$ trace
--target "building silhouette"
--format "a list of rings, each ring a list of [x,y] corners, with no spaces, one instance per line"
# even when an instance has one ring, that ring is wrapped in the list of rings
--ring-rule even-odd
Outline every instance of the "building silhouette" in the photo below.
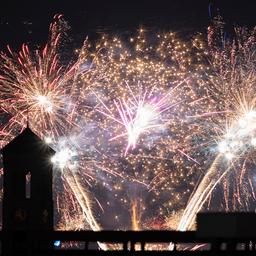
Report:
[[[27,254],[28,247],[27,243],[29,239],[26,237],[27,231],[53,231],[53,208],[52,185],[52,167],[50,159],[54,154],[54,150],[47,145],[27,126],[21,133],[2,149],[4,173],[4,183],[3,187],[4,191],[3,202],[3,232],[5,232],[5,237],[3,241],[3,247],[4,255],[17,255],[17,250],[19,250],[19,255]]]

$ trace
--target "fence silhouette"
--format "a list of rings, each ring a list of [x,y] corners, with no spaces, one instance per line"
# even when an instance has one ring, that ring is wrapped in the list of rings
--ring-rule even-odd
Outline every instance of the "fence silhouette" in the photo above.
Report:
[[[209,237],[205,238],[199,237],[196,231],[179,232],[177,231],[101,231],[97,232],[91,231],[55,231],[51,232],[47,231],[42,232],[30,231],[20,231],[10,234],[0,233],[1,240],[12,235],[12,240],[16,242],[16,246],[11,253],[6,255],[39,255],[95,255],[99,256],[108,255],[114,256],[131,255],[200,255],[212,255],[216,256],[227,255],[244,255],[248,256],[256,254],[255,246],[256,236],[246,237],[231,237],[227,238],[213,237]],[[148,250],[147,246],[158,243],[164,243],[172,246],[166,246],[164,250]],[[95,246],[96,242],[110,244],[115,248],[111,250],[100,250]],[[69,241],[78,242],[79,246],[76,248],[61,248],[61,244]],[[190,249],[197,244],[203,245],[201,249],[195,250]],[[17,241],[20,241],[21,248],[17,247]],[[94,248],[90,247],[94,244]]]

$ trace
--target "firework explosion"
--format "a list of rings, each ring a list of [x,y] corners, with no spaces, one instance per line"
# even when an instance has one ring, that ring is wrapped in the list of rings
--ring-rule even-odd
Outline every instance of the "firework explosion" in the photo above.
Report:
[[[75,105],[70,102],[68,95],[73,92],[70,84],[74,83],[78,74],[76,69],[80,60],[78,59],[76,63],[65,69],[61,66],[58,54],[58,50],[60,46],[62,37],[65,33],[67,26],[60,15],[55,17],[55,21],[51,24],[50,28],[49,41],[42,50],[31,51],[25,43],[19,53],[13,52],[9,46],[7,46],[8,52],[4,53],[2,52],[0,57],[1,61],[1,111],[4,116],[9,122],[2,124],[1,131],[2,136],[1,143],[2,146],[8,138],[14,132],[20,131],[28,120],[32,127],[37,131],[44,131],[47,135],[47,131],[53,134],[60,134],[67,129],[68,125],[73,125],[73,121],[75,113]]]
[[[237,28],[234,42],[223,38],[223,21],[216,19],[208,32],[208,45],[200,35],[188,40],[180,40],[177,33],[168,33],[150,34],[141,29],[127,40],[123,40],[105,35],[95,44],[91,44],[86,39],[81,49],[76,50],[77,59],[65,67],[61,65],[60,49],[68,27],[61,15],[57,15],[50,27],[49,41],[42,50],[32,50],[25,44],[17,54],[8,46],[7,53],[1,52],[0,59],[1,147],[7,143],[28,124],[58,152],[51,160],[55,166],[56,229],[63,229],[170,229],[174,228],[184,230],[192,227],[196,213],[204,207],[210,210],[216,205],[223,210],[250,210],[250,196],[255,197],[254,186],[255,180],[251,168],[253,163],[252,156],[256,143],[255,74],[255,31]],[[224,201],[217,195],[224,192]]]
[[[122,175],[116,179],[104,178],[105,187],[110,189],[109,194],[114,196],[121,204],[118,215],[114,215],[117,228],[126,228],[123,223],[122,216],[127,216],[122,212],[133,203],[134,199],[138,200],[143,206],[141,215],[143,220],[157,216],[164,218],[173,204],[177,209],[183,206],[184,202],[180,199],[188,196],[193,184],[194,168],[200,164],[194,159],[195,153],[192,134],[197,134],[196,130],[191,122],[194,116],[199,115],[201,107],[196,107],[204,104],[205,99],[200,97],[200,92],[204,89],[197,90],[197,86],[201,77],[200,73],[202,68],[200,62],[202,46],[198,40],[199,49],[178,40],[178,36],[172,33],[163,34],[149,37],[145,31],[140,30],[137,36],[130,38],[129,42],[123,43],[118,39],[105,37],[95,46],[97,54],[93,61],[88,61],[92,69],[82,77],[85,86],[80,99],[87,125],[91,124],[94,136],[95,140],[93,144],[97,146],[97,151],[101,153],[98,160],[104,155],[108,161],[104,161],[104,166]],[[104,73],[99,76],[96,80],[95,73],[102,70]],[[193,50],[198,52],[197,58],[193,59]],[[113,204],[113,197],[108,202]],[[187,187],[181,191],[180,186]],[[111,207],[112,215],[115,211]],[[148,225],[141,228],[150,228]],[[89,136],[87,140],[93,140]],[[87,131],[83,131],[85,136]],[[104,208],[106,213],[108,208]]]
[[[72,103],[73,87],[79,76],[82,59],[79,55],[77,60],[67,68],[61,66],[58,52],[63,38],[68,27],[61,15],[56,15],[53,22],[50,26],[49,41],[42,50],[31,51],[27,45],[23,45],[21,51],[17,54],[8,47],[8,53],[1,53],[0,57],[1,59],[1,90],[1,120],[3,121],[1,125],[1,147],[5,144],[18,133],[29,123],[33,130],[39,134],[49,144],[53,144],[58,153],[51,160],[61,169],[74,167],[76,163],[76,147],[69,141],[74,140],[71,136],[66,136],[70,129],[77,127],[76,121],[77,117],[76,109],[76,105]],[[60,194],[56,193],[57,201],[57,211],[63,210],[64,220],[70,213],[66,210],[70,208],[76,209],[79,212],[77,204],[81,207],[86,221],[93,230],[98,230],[99,228],[92,215],[88,196],[85,191],[80,191],[79,186],[79,182],[74,173],[70,171],[69,175],[64,174],[61,180],[57,177],[58,181],[66,183],[63,186],[64,192],[61,200],[68,200],[73,204],[70,206],[60,205],[59,201]],[[75,187],[80,192],[74,191]]]
[[[215,209],[216,205],[221,205],[222,210],[227,211],[247,211],[254,210],[253,201],[255,198],[255,177],[252,171],[252,167],[254,164],[253,155],[255,152],[255,97],[254,95],[256,83],[255,76],[255,47],[256,39],[255,30],[249,30],[245,28],[235,28],[235,38],[232,42],[224,40],[223,33],[223,28],[224,24],[221,18],[217,17],[214,22],[214,26],[209,27],[208,40],[209,47],[211,54],[211,62],[212,72],[208,75],[207,84],[213,102],[216,106],[216,110],[221,114],[210,118],[213,127],[212,132],[215,131],[211,136],[215,135],[215,147],[216,157],[193,193],[186,208],[179,224],[179,229],[184,230],[191,228],[197,212],[201,210],[205,206],[204,202],[208,201],[207,210]],[[225,200],[221,200],[216,197],[216,193],[212,192],[217,191],[223,191]],[[217,44],[221,42],[221,47]]]

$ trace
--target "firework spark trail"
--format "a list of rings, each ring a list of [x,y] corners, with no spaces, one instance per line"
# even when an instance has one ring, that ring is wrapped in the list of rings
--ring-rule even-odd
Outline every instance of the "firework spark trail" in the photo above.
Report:
[[[71,174],[64,174],[64,176],[73,191],[76,198],[84,212],[87,223],[89,223],[90,227],[95,231],[99,231],[101,229],[100,227],[94,218],[91,208],[91,203],[89,197],[82,187],[81,186],[78,179],[79,179],[76,174],[72,172]]]
[[[92,211],[90,197],[85,191],[83,187],[81,185],[79,181],[79,177],[73,172],[72,171],[68,174],[64,173],[64,177],[68,183],[73,192],[75,197],[76,197],[77,201],[82,209],[85,218],[90,227],[93,231],[99,231],[102,229],[101,228],[96,220],[95,221],[94,215]],[[108,244],[98,243],[101,249],[106,250],[113,247],[106,245]]]
[[[199,185],[194,192],[185,209],[182,217],[179,224],[178,229],[178,230],[183,231],[189,230],[192,226],[196,217],[196,215],[201,209],[215,187],[227,173],[230,169],[230,167],[228,168],[223,172],[222,169],[219,169],[219,165],[222,163],[223,157],[222,155],[218,155],[204,177],[203,178]]]
[[[132,226],[132,230],[137,231],[141,230],[140,229],[140,224],[139,226],[140,221],[138,201],[137,200],[133,200],[132,202],[131,209],[131,218]]]

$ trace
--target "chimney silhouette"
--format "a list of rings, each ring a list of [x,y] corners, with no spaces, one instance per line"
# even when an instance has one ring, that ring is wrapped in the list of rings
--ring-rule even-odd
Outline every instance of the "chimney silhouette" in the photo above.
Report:
[[[3,213],[3,231],[7,234],[3,245],[4,255],[16,255],[17,249],[22,247],[27,247],[25,235],[30,231],[53,230],[53,209],[52,186],[52,165],[50,160],[55,152],[47,145],[27,126],[21,133],[2,149],[4,173],[4,178]],[[22,255],[27,253],[21,251],[19,253]]]

